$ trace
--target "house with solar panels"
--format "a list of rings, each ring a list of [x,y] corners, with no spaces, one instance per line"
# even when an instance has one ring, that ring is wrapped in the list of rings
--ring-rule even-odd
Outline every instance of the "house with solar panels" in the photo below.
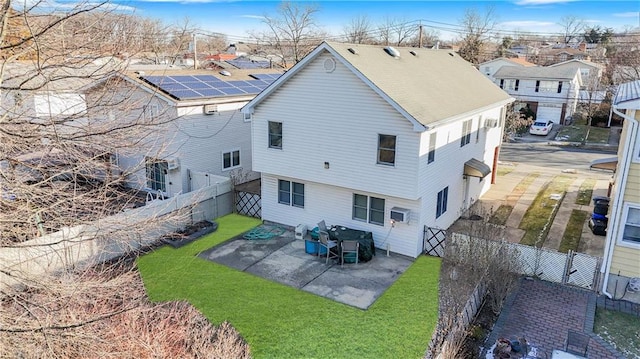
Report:
[[[503,129],[506,107],[513,99],[470,64],[450,50],[403,48],[324,42],[246,105],[242,111],[247,118],[251,118],[253,170],[261,173],[261,213],[262,219],[291,226],[315,227],[319,221],[372,232],[376,247],[416,258],[422,252],[425,228],[447,228],[465,212],[494,182]]]
[[[154,125],[152,133],[139,139],[142,150],[121,149],[117,156],[118,165],[126,172],[129,186],[145,190],[162,198],[192,191],[211,184],[212,178],[219,176],[231,178],[235,184],[259,178],[259,174],[252,170],[250,123],[239,110],[282,74],[265,68],[216,72],[192,70],[168,70],[132,73],[120,76],[119,80],[104,86],[114,86],[113,92],[127,98],[138,98],[136,108],[125,108],[108,114],[112,120],[126,118],[139,121],[147,120]]]

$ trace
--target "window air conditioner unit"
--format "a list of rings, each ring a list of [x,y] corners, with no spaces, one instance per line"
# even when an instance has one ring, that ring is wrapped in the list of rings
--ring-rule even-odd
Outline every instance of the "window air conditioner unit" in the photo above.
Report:
[[[180,159],[175,158],[173,159],[171,159],[167,160],[167,166],[168,170],[175,170],[179,168],[180,167],[179,160]]]
[[[203,109],[204,114],[211,115],[218,112],[218,106],[216,105],[204,105],[204,111]]]
[[[393,207],[392,209],[391,207],[390,218],[396,223],[407,223],[409,222],[410,210],[408,209],[401,208],[397,207]]]
[[[488,128],[494,128],[498,126],[498,120],[496,119],[490,118],[485,120],[485,127]]]

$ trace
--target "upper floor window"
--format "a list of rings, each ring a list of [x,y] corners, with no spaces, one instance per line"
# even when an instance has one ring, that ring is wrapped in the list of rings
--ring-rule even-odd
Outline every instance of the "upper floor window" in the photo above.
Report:
[[[562,86],[562,82],[555,81],[551,81],[537,80],[536,83],[535,92],[555,92],[560,93],[561,91]]]
[[[640,246],[640,207],[632,207],[630,206],[625,208],[625,215],[622,217],[625,218],[624,227],[622,238],[622,242],[632,243]]]
[[[428,162],[429,163],[434,162],[435,158],[436,144],[437,136],[437,132],[434,132],[430,134],[429,143]]]
[[[283,149],[282,148],[283,135],[282,128],[282,123],[278,122],[268,121],[268,134],[269,148]]]
[[[380,198],[365,196],[367,195],[354,194],[353,199],[353,219],[365,221],[369,223],[380,225],[384,225],[384,216],[385,200]]]
[[[290,181],[282,180],[278,180],[278,203],[289,205],[297,207],[304,208],[304,184]]]
[[[518,91],[519,87],[519,79],[501,79],[500,82],[500,88],[509,90],[514,91]]]
[[[395,165],[396,141],[396,136],[390,135],[379,134],[378,143],[378,148],[377,163],[387,165]]]
[[[471,119],[463,122],[462,132],[461,141],[461,147],[465,146],[465,145],[470,143],[471,134],[472,126],[472,121]]]
[[[234,151],[224,152],[223,155],[223,170],[225,170],[235,168],[240,166],[240,150],[232,150]]]

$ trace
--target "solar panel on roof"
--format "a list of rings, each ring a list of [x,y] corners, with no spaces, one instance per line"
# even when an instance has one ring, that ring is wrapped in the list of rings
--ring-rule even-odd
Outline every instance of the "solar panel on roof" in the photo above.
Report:
[[[198,82],[200,81],[193,76],[188,76],[181,75],[177,76],[171,76],[169,77],[177,82],[182,83],[194,82]]]
[[[237,95],[246,94],[246,92],[236,87],[226,87],[222,88],[219,88],[217,89],[223,92],[227,95]]]
[[[183,85],[178,83],[174,83],[166,84],[162,83],[160,87],[164,90],[170,91],[181,90],[188,90],[189,88]]]
[[[218,79],[211,75],[195,75],[191,77],[203,82],[214,81],[222,81]]]
[[[199,94],[199,93],[192,90],[177,90],[173,91],[166,91],[168,92],[173,96],[179,99],[199,98],[203,96]]]
[[[263,90],[259,88],[254,86],[247,85],[245,86],[238,86],[239,89],[241,89],[249,94],[256,94],[261,92]]]
[[[203,89],[196,91],[202,95],[202,97],[211,97],[222,96],[226,95],[222,92],[218,90],[213,88],[208,88],[210,89]]]
[[[188,86],[189,89],[195,90],[197,91],[201,89],[209,89],[217,87],[215,85],[211,85],[207,83],[187,83],[186,86]]]

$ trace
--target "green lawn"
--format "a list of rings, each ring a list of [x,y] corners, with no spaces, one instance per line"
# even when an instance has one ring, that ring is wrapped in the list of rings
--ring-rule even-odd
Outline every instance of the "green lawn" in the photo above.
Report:
[[[552,214],[555,204],[559,205],[559,201],[548,198],[553,194],[560,194],[564,196],[570,184],[575,178],[566,176],[556,176],[545,186],[541,189],[532,203],[527,210],[518,228],[527,231],[519,243],[539,247],[543,246],[547,234],[553,221]]]
[[[576,199],[576,204],[583,205],[589,205],[591,201],[591,198],[593,194],[593,187],[595,186],[596,180],[592,178],[589,178],[584,180],[579,189],[578,195]]]
[[[584,225],[588,217],[589,213],[585,211],[577,210],[572,210],[567,227],[566,227],[560,244],[558,250],[560,252],[566,253],[570,250],[576,251],[578,248],[581,239],[582,231]]]
[[[504,204],[499,206],[497,210],[492,214],[488,221],[490,223],[500,225],[505,225],[513,209],[513,206],[509,205],[504,205]]]
[[[364,311],[208,261],[195,257],[198,253],[231,238],[260,224],[260,220],[234,215],[217,218],[219,230],[178,250],[165,246],[138,259],[138,266],[150,299],[154,301],[188,300],[216,325],[227,320],[240,332],[250,345],[253,356],[257,358],[380,358],[385,357],[418,358],[423,357],[438,317],[438,286],[440,258],[421,256],[368,310]]]
[[[632,315],[599,308],[596,311],[594,326],[594,332],[605,340],[613,345],[628,358],[640,358],[640,318]]]
[[[590,127],[588,138],[584,139],[587,135],[587,125],[575,125],[563,126],[558,132],[555,139],[561,141],[575,142],[602,143],[607,144],[610,132],[610,128]]]

